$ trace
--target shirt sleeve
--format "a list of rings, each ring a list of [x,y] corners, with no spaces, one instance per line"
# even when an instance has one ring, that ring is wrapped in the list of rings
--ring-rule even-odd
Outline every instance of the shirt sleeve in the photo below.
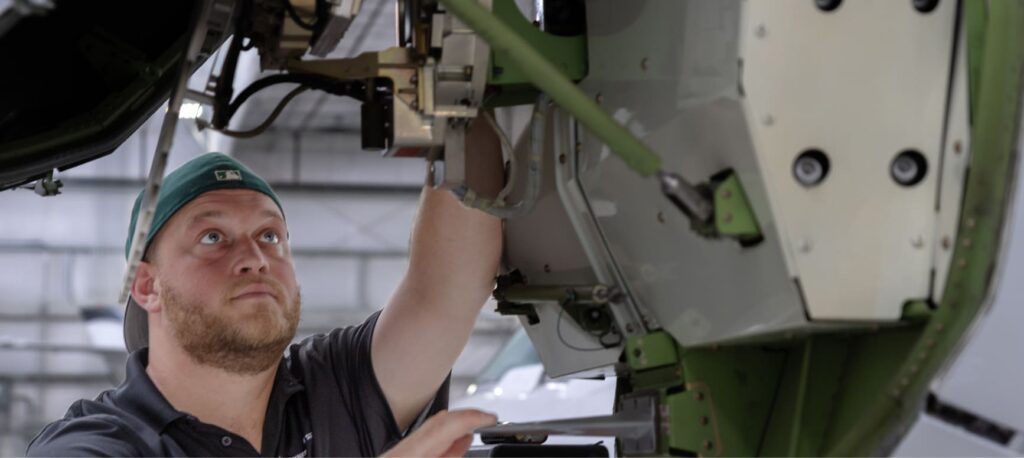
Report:
[[[90,456],[103,457],[126,456],[142,456],[143,454],[137,446],[131,442],[130,437],[115,418],[105,415],[96,415],[73,419],[65,419],[49,424],[35,437],[26,450],[26,457],[79,457]]]
[[[360,325],[336,329],[328,334],[313,336],[292,347],[290,358],[296,358],[304,366],[302,370],[309,393],[312,410],[317,408],[315,399],[324,399],[323,393],[315,393],[312,385],[321,384],[317,379],[331,379],[340,398],[339,403],[344,407],[356,430],[361,453],[365,455],[378,455],[392,446],[431,415],[448,407],[449,379],[442,383],[434,397],[425,407],[412,426],[405,431],[399,431],[396,420],[380,386],[372,364],[371,351],[373,333],[380,311],[374,313]],[[310,412],[314,420],[321,418],[316,412]]]

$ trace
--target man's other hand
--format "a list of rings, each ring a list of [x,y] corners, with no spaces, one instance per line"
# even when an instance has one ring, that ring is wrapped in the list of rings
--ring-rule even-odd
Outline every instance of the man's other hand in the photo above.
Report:
[[[492,414],[472,409],[454,411],[442,411],[429,418],[415,431],[381,456],[388,457],[463,457],[472,443],[474,429],[495,425],[498,418]]]

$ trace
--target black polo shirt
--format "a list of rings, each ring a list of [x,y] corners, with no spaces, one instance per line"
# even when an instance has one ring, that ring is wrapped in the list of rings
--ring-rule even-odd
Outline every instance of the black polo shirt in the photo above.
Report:
[[[370,348],[378,311],[360,325],[309,337],[290,346],[278,368],[267,409],[263,432],[261,452],[263,456],[297,457],[306,456],[375,456],[386,450],[403,437],[379,385],[372,366]],[[126,381],[117,388],[103,392],[93,401],[79,400],[70,407],[64,418],[46,426],[27,448],[28,456],[255,456],[260,454],[244,438],[214,425],[203,423],[188,413],[176,410],[160,393],[146,373],[148,351],[144,348],[129,355]],[[447,380],[416,423],[447,406]]]

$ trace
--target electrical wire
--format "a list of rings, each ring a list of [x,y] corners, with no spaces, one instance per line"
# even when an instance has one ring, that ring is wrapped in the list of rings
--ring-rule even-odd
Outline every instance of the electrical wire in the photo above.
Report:
[[[336,95],[341,95],[364,101],[366,96],[366,90],[364,81],[339,81],[326,76],[305,74],[281,74],[268,76],[255,81],[240,92],[224,109],[223,114],[215,113],[214,120],[212,127],[218,130],[226,129],[228,124],[239,108],[254,94],[270,86],[287,83],[297,83],[312,89],[321,90]]]
[[[261,123],[257,126],[249,130],[239,131],[228,129],[219,129],[219,132],[224,135],[236,138],[252,138],[264,132],[274,122],[290,101],[310,88],[306,86],[298,86],[283,97],[268,117]]]
[[[606,350],[607,348],[602,340],[603,336],[609,333],[611,331],[607,331],[599,336],[597,336],[599,342],[603,346],[594,348],[588,348],[580,347],[570,344],[564,337],[561,331],[561,325],[564,315],[566,312],[565,307],[560,304],[560,311],[557,319],[556,320],[556,332],[557,336],[563,345],[573,350],[585,352],[589,352]],[[594,335],[594,334],[587,330],[589,334]]]
[[[298,14],[291,2],[292,1],[286,0],[285,5],[287,13],[294,23],[295,23],[300,27],[306,30],[314,31],[315,23],[315,18],[313,23],[309,23],[304,21]]]

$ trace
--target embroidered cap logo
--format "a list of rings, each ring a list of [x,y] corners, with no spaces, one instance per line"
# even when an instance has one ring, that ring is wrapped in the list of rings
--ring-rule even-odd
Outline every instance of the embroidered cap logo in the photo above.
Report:
[[[227,169],[229,170],[218,170],[214,171],[216,179],[219,181],[242,181],[242,176],[240,170]]]

